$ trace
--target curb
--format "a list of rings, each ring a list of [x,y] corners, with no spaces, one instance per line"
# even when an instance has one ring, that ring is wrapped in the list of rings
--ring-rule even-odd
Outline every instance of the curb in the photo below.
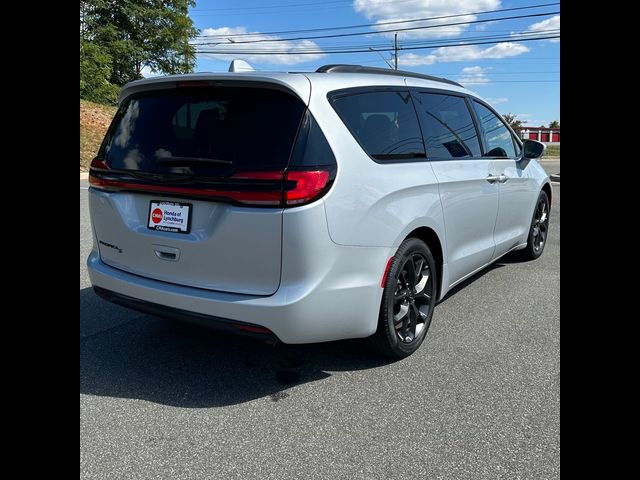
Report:
[[[81,180],[85,179],[84,180],[88,179],[88,172],[80,172],[80,178]]]
[[[554,174],[550,175],[550,180],[556,182],[560,182],[560,174],[558,173],[559,174]]]

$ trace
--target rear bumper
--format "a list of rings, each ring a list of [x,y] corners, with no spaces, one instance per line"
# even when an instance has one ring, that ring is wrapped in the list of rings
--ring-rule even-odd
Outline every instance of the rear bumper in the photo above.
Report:
[[[108,290],[101,287],[95,286],[94,291],[97,295],[104,299],[125,307],[149,314],[171,319],[176,320],[199,324],[212,328],[230,333],[239,334],[263,340],[278,340],[278,338],[269,330],[259,326],[244,322],[240,322],[213,316],[200,314],[153,303],[131,297]]]
[[[200,323],[210,323],[215,327],[219,320],[237,322],[265,327],[284,343],[299,344],[367,337],[376,331],[382,291],[380,283],[388,258],[393,254],[392,248],[347,246],[337,245],[328,236],[323,203],[319,203],[290,210],[284,213],[282,267],[279,287],[273,295],[265,296],[219,292],[174,284],[137,275],[114,268],[101,261],[98,251],[94,250],[86,261],[92,285],[109,291],[121,299],[127,296],[130,307],[139,309],[139,305],[153,304],[153,313],[164,316],[173,309],[179,310],[181,315],[195,314]],[[169,307],[166,313],[162,307]]]

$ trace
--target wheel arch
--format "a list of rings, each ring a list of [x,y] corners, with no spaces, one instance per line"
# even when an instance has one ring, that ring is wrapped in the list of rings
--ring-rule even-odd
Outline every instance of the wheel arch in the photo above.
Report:
[[[443,275],[444,253],[442,243],[436,231],[429,227],[425,226],[416,228],[406,235],[405,240],[409,238],[416,238],[421,240],[428,246],[434,257],[436,268],[437,283],[436,288],[437,296],[436,301],[440,300],[442,288]]]
[[[551,186],[549,182],[545,182],[543,185],[541,190],[546,192],[545,193],[547,194],[549,201],[549,205],[553,204],[552,203],[552,190]]]

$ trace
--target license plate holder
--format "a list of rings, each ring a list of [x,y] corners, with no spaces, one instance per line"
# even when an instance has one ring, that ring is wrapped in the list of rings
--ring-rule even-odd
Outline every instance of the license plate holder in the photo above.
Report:
[[[147,227],[152,230],[175,233],[185,233],[190,233],[192,204],[188,203],[163,201],[157,200],[150,201]]]

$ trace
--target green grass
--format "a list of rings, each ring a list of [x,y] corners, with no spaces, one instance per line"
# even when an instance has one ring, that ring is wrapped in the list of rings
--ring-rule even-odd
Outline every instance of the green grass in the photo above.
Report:
[[[80,99],[80,171],[87,171],[91,161],[95,156],[113,116],[117,110],[116,107],[98,104]]]
[[[546,149],[544,155],[544,157],[559,157],[560,155],[560,146],[558,145],[548,145]]]

